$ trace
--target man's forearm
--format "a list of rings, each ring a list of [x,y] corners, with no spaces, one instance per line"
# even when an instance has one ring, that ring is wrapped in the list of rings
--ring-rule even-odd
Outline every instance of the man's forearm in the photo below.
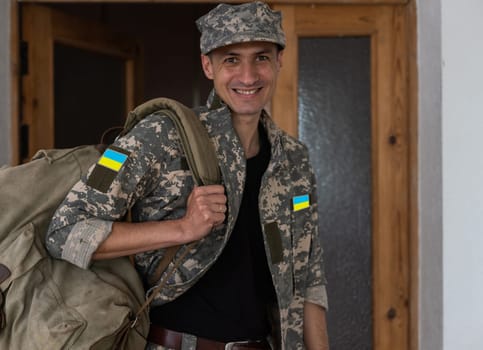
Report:
[[[109,236],[98,248],[93,255],[93,259],[105,259],[134,254],[150,250],[154,250],[191,242],[202,238],[211,232],[212,228],[222,223],[225,219],[226,203],[226,197],[224,193],[224,187],[220,185],[196,187],[189,197],[185,217],[175,220],[166,220],[135,223],[117,222],[112,225],[112,230]]]
[[[305,345],[308,350],[328,350],[329,348],[327,330],[326,320],[325,309],[318,305],[308,302],[304,302],[304,339]]]
[[[183,243],[181,237],[178,220],[170,221],[146,222],[139,223],[119,222],[114,223],[112,227],[112,231],[108,238],[101,244],[92,257],[94,260],[103,259],[107,259],[139,253],[149,250],[153,250]]]

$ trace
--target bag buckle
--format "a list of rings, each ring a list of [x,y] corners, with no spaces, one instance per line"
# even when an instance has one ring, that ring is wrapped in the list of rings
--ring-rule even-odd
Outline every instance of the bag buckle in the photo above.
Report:
[[[139,319],[137,315],[134,320],[133,319],[130,325],[131,330],[132,329],[136,327],[138,320]]]

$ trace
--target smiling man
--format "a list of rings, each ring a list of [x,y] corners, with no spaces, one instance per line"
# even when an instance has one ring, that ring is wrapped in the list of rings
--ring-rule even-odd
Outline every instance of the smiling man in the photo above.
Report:
[[[220,4],[196,22],[200,31],[201,64],[205,74],[215,84],[206,105],[196,110],[215,147],[224,184],[195,187],[191,173],[182,166],[184,157],[175,129],[167,117],[157,112],[139,122],[130,133],[117,139],[114,145],[129,155],[107,191],[92,188],[84,178],[75,186],[55,214],[47,236],[47,247],[52,255],[87,269],[92,260],[135,254],[135,263],[149,293],[158,283],[153,277],[168,247],[198,241],[189,250],[169,281],[152,302],[150,313],[151,325],[147,349],[195,350],[240,349],[328,350],[325,316],[327,301],[321,246],[319,242],[316,185],[306,147],[277,127],[264,108],[273,96],[282,61],[285,38],[281,25],[281,15],[259,1],[240,5]],[[130,207],[134,223],[120,220]]]
[[[228,164],[225,178],[228,200],[228,222],[235,221],[230,237],[220,256],[209,271],[186,293],[174,301],[152,311],[152,319],[162,327],[162,333],[168,329],[226,342],[241,340],[260,340],[259,348],[265,348],[262,341],[268,337],[273,349],[328,349],[325,319],[326,299],[322,261],[317,229],[317,209],[315,197],[315,183],[305,147],[276,127],[264,109],[273,96],[282,62],[285,37],[281,27],[281,14],[271,10],[265,3],[256,2],[236,6],[221,4],[197,21],[201,36],[202,67],[207,78],[213,81],[214,87],[208,106],[199,111],[201,118],[217,128],[210,131],[222,148]]]

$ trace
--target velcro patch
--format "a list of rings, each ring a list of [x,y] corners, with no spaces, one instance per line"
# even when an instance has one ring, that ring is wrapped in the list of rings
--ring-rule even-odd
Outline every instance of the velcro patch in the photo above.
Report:
[[[87,181],[87,185],[102,192],[107,192],[110,186],[116,177],[118,173],[129,157],[130,153],[118,147],[113,146],[109,146],[98,161]]]
[[[274,264],[280,263],[283,259],[283,249],[281,235],[277,222],[271,222],[264,225],[267,242],[270,249],[271,262]]]

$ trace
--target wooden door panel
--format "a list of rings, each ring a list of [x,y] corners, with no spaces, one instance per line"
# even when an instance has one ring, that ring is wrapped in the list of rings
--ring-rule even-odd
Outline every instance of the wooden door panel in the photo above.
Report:
[[[27,49],[28,70],[22,77],[22,104],[21,123],[24,137],[21,157],[23,161],[29,160],[38,149],[55,147],[55,98],[55,49],[58,44],[99,55],[104,55],[118,59],[123,62],[122,79],[125,83],[123,114],[126,114],[135,104],[135,99],[133,86],[136,79],[134,66],[139,62],[138,47],[135,41],[120,34],[113,33],[107,28],[96,22],[89,22],[47,7],[31,4],[23,4],[21,9],[22,21],[22,40]],[[89,103],[88,97],[82,100],[82,91],[75,91],[79,101]],[[72,65],[72,70],[79,68]],[[97,72],[101,78],[102,72]]]

